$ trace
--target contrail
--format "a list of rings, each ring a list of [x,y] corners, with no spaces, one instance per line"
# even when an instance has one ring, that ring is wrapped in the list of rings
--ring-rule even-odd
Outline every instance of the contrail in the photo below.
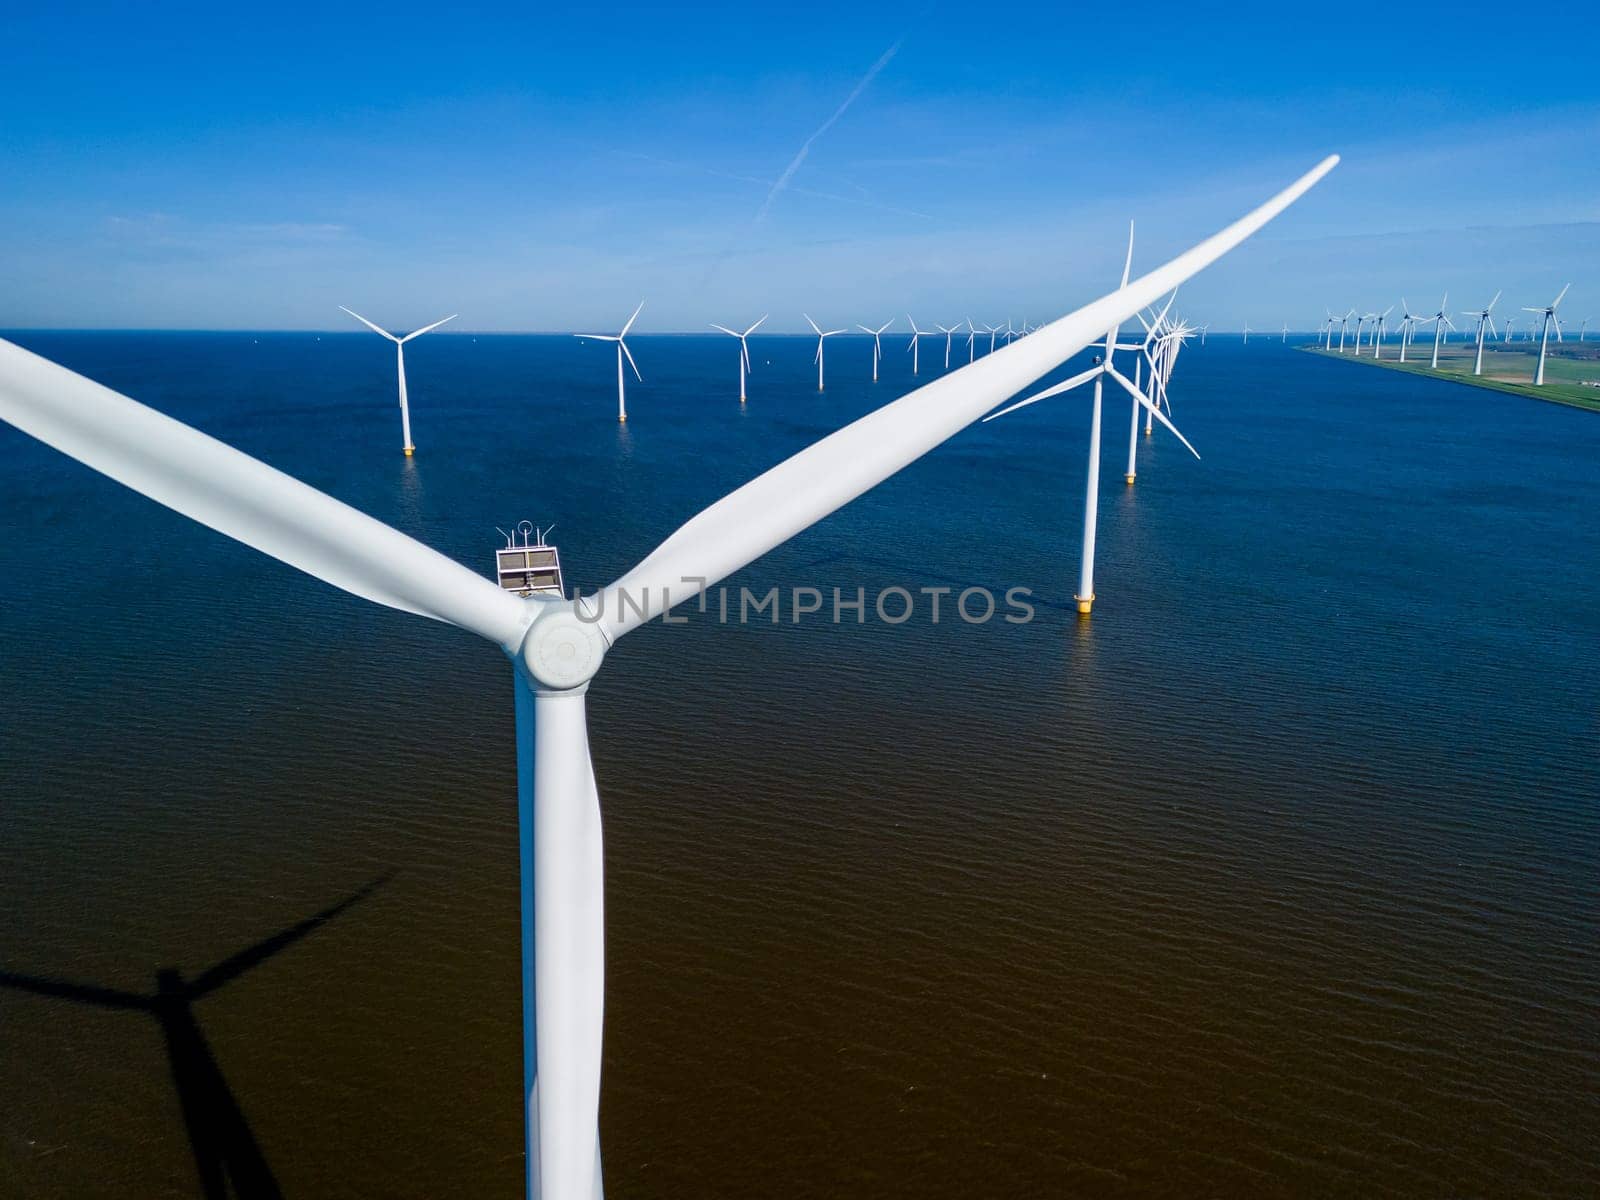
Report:
[[[903,41],[903,36],[888,48],[863,76],[843,102],[825,122],[809,136],[771,188],[760,210],[755,218],[755,224],[763,221],[777,197],[786,189],[791,179],[805,160],[812,145],[835,124],[878,74],[892,59],[899,49]]]

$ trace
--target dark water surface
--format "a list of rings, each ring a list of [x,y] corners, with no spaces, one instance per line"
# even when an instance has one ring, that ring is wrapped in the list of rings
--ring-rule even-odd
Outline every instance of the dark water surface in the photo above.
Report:
[[[1097,608],[1090,624],[1073,613],[1087,402],[1069,399],[972,430],[745,572],[734,585],[1033,587],[1036,621],[721,627],[707,618],[639,631],[609,657],[588,704],[607,831],[608,985],[602,1130],[610,1197],[1569,1196],[1600,1193],[1600,770],[1600,417],[1512,397],[1212,338],[1182,357],[1173,402],[1202,464],[1161,433],[1143,446],[1137,488],[1121,483],[1128,408],[1107,403]],[[0,1196],[38,1198],[199,1196],[372,1197],[516,1196],[522,1184],[512,683],[500,652],[461,632],[359,602],[177,517],[0,425]],[[816,395],[809,339],[757,338],[749,408],[740,412],[730,340],[639,337],[628,427],[617,428],[610,349],[559,338],[429,335],[409,354],[418,458],[402,459],[388,348],[367,335],[24,334],[16,339],[214,434],[488,572],[498,523],[553,520],[571,584],[607,583],[710,500],[910,384],[898,342],[874,387],[864,337],[829,344],[830,391]]]

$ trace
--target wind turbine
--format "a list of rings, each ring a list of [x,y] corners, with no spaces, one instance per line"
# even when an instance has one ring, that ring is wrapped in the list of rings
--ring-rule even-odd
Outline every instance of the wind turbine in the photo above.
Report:
[[[989,353],[991,354],[995,351],[996,345],[996,339],[1001,331],[1002,327],[998,325],[986,325],[984,329],[988,332],[990,339]]]
[[[1094,565],[1101,449],[1103,378],[1108,375],[1131,395],[1136,405],[1141,405],[1175,433],[1192,453],[1197,453],[1141,389],[1115,368],[1112,355],[1116,349],[1141,350],[1142,346],[1118,344],[1117,338],[1120,319],[1109,327],[1104,336],[1103,356],[1097,354],[1092,368],[983,418],[986,422],[1093,381],[1092,408],[1079,588],[1075,596],[1079,615],[1090,615],[1094,598]],[[1120,290],[1127,287],[1133,244],[1133,225],[1130,221],[1129,243]]]
[[[1512,326],[1514,322],[1514,317],[1506,317],[1502,328],[1503,330],[1502,343],[1509,343],[1512,339]]]
[[[1542,315],[1543,319],[1537,365],[1533,383],[1540,387],[1544,381],[1546,355],[1549,333],[1553,322],[1558,342],[1562,340],[1559,323],[1555,319],[1556,310],[1570,287],[1570,282],[1561,291],[1551,304],[1542,308],[1524,308],[1524,311]]]
[[[977,331],[969,316],[965,321],[968,331],[967,343],[969,351],[969,366],[975,359],[975,339]]]
[[[845,333],[843,329],[824,331],[817,326],[808,315],[802,314],[818,336],[818,345],[814,361],[818,368],[818,392],[824,391],[824,344],[826,336],[833,336]]]
[[[1253,331],[1251,329],[1246,322],[1243,329],[1243,345],[1247,347],[1249,333]]]
[[[767,319],[768,313],[763,316],[741,333],[732,329],[713,323],[712,328],[739,339],[740,343],[739,370],[739,399],[741,404],[746,403],[746,377],[751,364],[748,353],[747,338]]]
[[[341,309],[380,335],[396,345],[397,357],[398,401],[402,417],[403,451],[406,456],[413,456],[415,448],[412,439],[409,418],[408,395],[403,350],[405,343],[442,325],[455,318],[453,314],[422,328],[416,330],[402,337],[392,334],[361,315],[341,305]]]
[[[879,364],[881,356],[881,334],[889,328],[892,323],[892,319],[875,330],[860,324],[856,327],[874,337],[873,368],[872,382],[878,382]]]
[[[908,349],[913,355],[913,376],[918,375],[918,360],[919,356],[918,349],[920,336],[931,336],[931,331],[920,331],[908,313],[907,317],[912,333],[908,347]]]
[[[1381,313],[1374,314],[1374,323],[1373,356],[1376,361],[1381,357],[1381,349],[1386,320],[1394,306],[1392,305]]]
[[[574,334],[578,338],[583,339],[613,342],[617,344],[617,379],[619,410],[619,422],[625,423],[627,419],[625,407],[625,379],[623,367],[623,360],[625,356],[637,379],[642,383],[642,377],[632,356],[625,343],[626,335],[642,309],[643,300],[617,335],[585,334]]]
[[[1443,332],[1446,327],[1453,329],[1454,327],[1445,311],[1448,294],[1447,291],[1442,298],[1440,308],[1434,315],[1424,318],[1424,322],[1431,322],[1434,326],[1435,333],[1431,365],[1431,369],[1437,370],[1440,344]]]
[[[1338,353],[1343,354],[1345,345],[1346,334],[1350,317],[1357,315],[1356,310],[1352,307],[1347,313],[1340,317],[1340,341],[1338,349]]]
[[[1502,293],[1498,290],[1486,309],[1463,313],[1463,315],[1475,316],[1478,320],[1474,372],[1474,376],[1481,376],[1486,330],[1492,337],[1494,330],[1491,314],[1492,310]]]
[[[1281,340],[1280,338],[1281,344],[1286,344],[1287,336],[1289,329],[1286,322],[1282,329]]]
[[[1139,388],[1141,384],[1140,371],[1144,361],[1150,364],[1149,391],[1154,407],[1145,411],[1145,437],[1152,435],[1152,414],[1165,406],[1170,413],[1170,404],[1166,399],[1166,385],[1170,378],[1178,352],[1194,330],[1183,320],[1174,326],[1166,317],[1176,296],[1175,290],[1162,311],[1147,322],[1141,313],[1139,317],[1147,332],[1140,357],[1135,359],[1134,387]],[[1135,399],[1131,405],[1129,450],[1125,482],[1130,486],[1136,481],[1138,429],[1141,404]]]
[[[0,340],[0,418],[157,502],[356,596],[475,632],[508,654],[514,669],[522,899],[525,1137],[529,1195],[548,1200],[598,1200],[602,1187],[597,1122],[600,1088],[604,939],[600,808],[586,730],[586,693],[606,654],[629,632],[728,577],[914,461],[1238,245],[1320,180],[1339,161],[1333,155],[1252,212],[1136,281],[1056,321],[1022,344],[923,386],[813,444],[699,513],[608,588],[589,597],[519,596],[420,543],[231,447],[13,344]],[[695,679],[675,685],[692,698]]]
[[[1205,345],[1205,340],[1209,327],[1209,323],[1206,323],[1200,326],[1200,343],[1202,347]]]
[[[1401,363],[1405,362],[1408,349],[1414,334],[1415,326],[1426,319],[1423,315],[1410,313],[1408,302],[1402,296],[1402,320],[1400,326],[1401,343],[1399,357]]]
[[[1580,325],[1580,343],[1584,342],[1586,338],[1586,328],[1591,318],[1584,318]]]
[[[953,334],[959,329],[959,326],[946,327],[941,324],[936,324],[936,328],[945,335],[946,339],[944,362],[944,369],[948,372],[951,353],[951,343]]]

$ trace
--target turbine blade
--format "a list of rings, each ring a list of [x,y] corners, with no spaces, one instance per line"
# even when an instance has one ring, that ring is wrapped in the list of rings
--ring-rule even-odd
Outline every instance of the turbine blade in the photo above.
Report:
[[[619,347],[633,370],[637,380],[642,381],[642,376],[624,340],[618,338],[617,340]]]
[[[808,314],[802,314],[808,323],[819,336],[822,336],[822,331],[812,319],[811,319]]]
[[[1152,413],[1156,419],[1169,429],[1198,460],[1200,456],[1196,450],[1152,401],[1138,388],[1113,366],[1108,363],[1106,367],[1106,373],[1119,384],[1142,406]]]
[[[1130,219],[1128,242],[1124,268],[1122,273],[1120,287],[1126,287],[1129,279],[1134,240],[1134,221]]]
[[[1570,289],[1570,283],[1564,287],[1550,306],[1552,310],[1558,307]]]
[[[618,336],[618,340],[624,339],[636,320],[643,307],[644,302],[642,299],[640,303],[622,329]]]
[[[765,314],[744,331],[744,336],[748,337],[752,333],[764,323],[768,318],[769,314]]]
[[[457,314],[453,314],[424,327],[416,330],[398,339],[402,344],[433,330],[455,318]]]
[[[190,427],[10,343],[0,339],[0,418],[99,472],[176,511],[338,588],[379,604],[439,620],[476,633],[512,651],[519,647],[534,613],[531,606],[489,580],[390,527]]]
[[[1069,379],[1028,397],[1005,408],[984,417],[983,424],[1048,398],[1065,393],[1091,380],[1103,372],[1101,366],[1095,366]]]
[[[340,308],[375,332],[389,340],[398,344],[401,339],[357,313],[341,305]]]
[[[742,336],[736,331],[712,322],[709,327],[735,337]]]
[[[665,589],[685,589],[685,578],[715,584],[892,475],[1082,349],[1249,237],[1313,186],[1339,162],[1332,156],[1239,220],[1138,280],[1060,319],[1019,344],[955,370],[848,425],[756,478],[692,518],[613,585],[612,591],[628,594],[643,611],[626,610],[600,596],[604,630],[612,642],[670,605]]]

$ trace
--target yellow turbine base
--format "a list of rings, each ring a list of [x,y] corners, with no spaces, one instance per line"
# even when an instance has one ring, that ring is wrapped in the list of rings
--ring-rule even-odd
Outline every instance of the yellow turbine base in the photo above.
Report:
[[[410,457],[414,455],[414,447],[410,446],[406,446],[403,451],[405,456]]]
[[[1092,594],[1086,597],[1082,596],[1075,597],[1077,604],[1077,610],[1080,615],[1089,615],[1091,611],[1092,606],[1095,596]]]
[[[626,423],[627,418],[625,414],[619,416],[619,423]]]
[[[1135,474],[1125,474],[1125,481],[1127,485],[1133,485],[1136,478]]]

